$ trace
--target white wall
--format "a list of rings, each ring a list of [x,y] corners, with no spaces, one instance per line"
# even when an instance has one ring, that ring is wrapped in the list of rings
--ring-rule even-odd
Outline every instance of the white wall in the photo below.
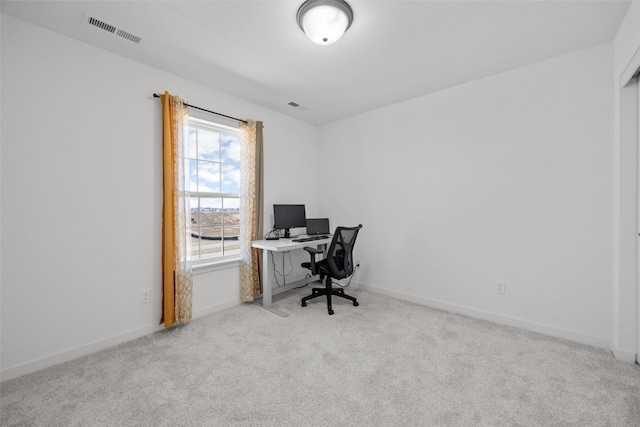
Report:
[[[151,95],[167,90],[193,104],[234,116],[263,120],[265,127],[265,202],[266,226],[271,226],[271,204],[295,199],[315,209],[316,173],[306,161],[315,150],[316,127],[299,121],[7,16],[2,14],[2,241],[1,364],[2,379],[7,379],[157,330],[160,315],[161,145],[160,102]],[[238,267],[197,274],[194,280],[194,314],[200,316],[239,303]],[[140,305],[140,290],[152,289],[152,304]],[[293,181],[290,176],[305,176]]]
[[[0,368],[2,365],[2,342],[1,338],[2,324],[2,304],[0,304]],[[2,259],[0,255],[0,302],[2,299]],[[2,69],[2,45],[0,42],[0,81],[1,83]],[[2,191],[0,191],[0,224],[2,223]],[[2,135],[0,131],[0,165],[2,164]],[[2,115],[1,113],[2,109],[1,102],[0,103],[0,130],[2,129]],[[3,98],[2,93],[2,84],[0,84],[0,100]],[[2,242],[2,227],[0,226],[0,242]],[[2,34],[2,19],[0,19],[0,34]],[[0,190],[2,187],[2,183],[1,172],[0,175]]]
[[[613,131],[611,75],[613,59],[612,45],[598,46],[316,128],[274,112],[9,17],[1,15],[2,53],[1,257],[0,356],[3,380],[157,330],[159,316],[161,175],[159,101],[150,94],[168,90],[192,103],[235,116],[265,121],[265,226],[272,226],[272,203],[306,203],[309,216],[328,215],[333,225],[364,223],[356,255],[365,262],[356,279],[362,286],[383,293],[604,347],[615,337],[612,319],[627,318],[612,314]],[[198,274],[194,280],[194,313],[199,316],[239,303],[237,267]],[[616,40],[616,72],[626,55],[638,48],[639,8],[635,1]],[[316,154],[339,173],[329,174],[327,165],[314,172],[306,161]],[[139,305],[139,292],[146,288],[154,289],[152,305]],[[507,294],[494,294],[495,280],[507,281]]]
[[[637,267],[638,259],[637,250],[638,228],[638,98],[637,79],[630,81],[631,76],[640,66],[640,1],[633,1],[622,23],[614,42],[614,115],[615,133],[614,144],[614,186],[615,190],[614,211],[613,327],[613,351],[617,358],[630,362],[636,361],[640,352],[638,345],[640,341],[640,319],[637,314],[640,307],[640,296],[637,289]]]
[[[612,202],[613,124],[611,75],[613,59],[612,44],[604,44],[319,127],[319,151],[326,161],[334,162],[337,173],[329,176],[320,171],[320,179],[328,181],[319,188],[320,208],[342,224],[364,224],[356,251],[364,266],[357,279],[360,286],[398,297],[604,347],[610,347],[612,320]],[[495,281],[506,281],[506,295],[495,294]],[[352,192],[342,192],[345,183],[351,188]]]
[[[622,22],[617,34],[614,42],[615,54],[614,60],[616,76],[616,79],[628,65],[634,55],[640,47],[640,1],[633,0]]]

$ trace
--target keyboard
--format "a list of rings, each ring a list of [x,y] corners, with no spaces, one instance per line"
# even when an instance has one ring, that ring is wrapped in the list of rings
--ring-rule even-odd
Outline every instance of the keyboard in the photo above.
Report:
[[[324,236],[311,236],[309,237],[292,239],[292,242],[307,242],[312,241],[325,239],[329,237],[330,236],[326,236],[322,235]]]

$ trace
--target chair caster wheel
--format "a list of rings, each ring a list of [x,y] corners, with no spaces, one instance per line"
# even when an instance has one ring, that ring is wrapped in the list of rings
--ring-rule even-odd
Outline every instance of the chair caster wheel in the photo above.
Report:
[[[357,302],[353,302],[353,306],[359,306],[359,303]]]
[[[335,312],[331,309],[327,311],[329,312],[328,313],[329,315],[333,315],[334,313]]]
[[[301,303],[302,307],[306,307],[307,305],[307,303],[305,302],[303,302]]]

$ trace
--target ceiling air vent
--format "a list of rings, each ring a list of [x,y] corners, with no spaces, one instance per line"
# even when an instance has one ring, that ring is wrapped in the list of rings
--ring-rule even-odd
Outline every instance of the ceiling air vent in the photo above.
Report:
[[[307,110],[307,107],[302,106],[299,104],[293,101],[292,101],[287,104],[287,105],[292,106],[290,107],[296,108],[300,110]]]
[[[116,33],[116,35],[117,35],[135,43],[140,43],[141,39],[141,37],[136,36],[123,30],[118,29]]]
[[[88,24],[101,29],[135,43],[138,44],[141,42],[142,38],[124,30],[120,29],[101,20],[85,15],[85,20]]]
[[[92,17],[89,17],[87,21],[89,24],[109,32],[113,34],[116,30],[116,27],[115,27],[97,19]]]

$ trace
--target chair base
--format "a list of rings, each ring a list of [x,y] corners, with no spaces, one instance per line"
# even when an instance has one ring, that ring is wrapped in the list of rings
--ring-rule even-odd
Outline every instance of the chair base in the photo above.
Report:
[[[332,310],[331,295],[336,296],[350,300],[353,304],[354,307],[359,305],[356,298],[345,294],[343,289],[339,288],[332,288],[332,281],[330,277],[327,277],[325,281],[325,288],[312,288],[312,294],[301,299],[301,304],[303,307],[307,307],[307,301],[318,297],[326,295],[327,299],[327,307],[329,316],[334,314],[333,308]]]

